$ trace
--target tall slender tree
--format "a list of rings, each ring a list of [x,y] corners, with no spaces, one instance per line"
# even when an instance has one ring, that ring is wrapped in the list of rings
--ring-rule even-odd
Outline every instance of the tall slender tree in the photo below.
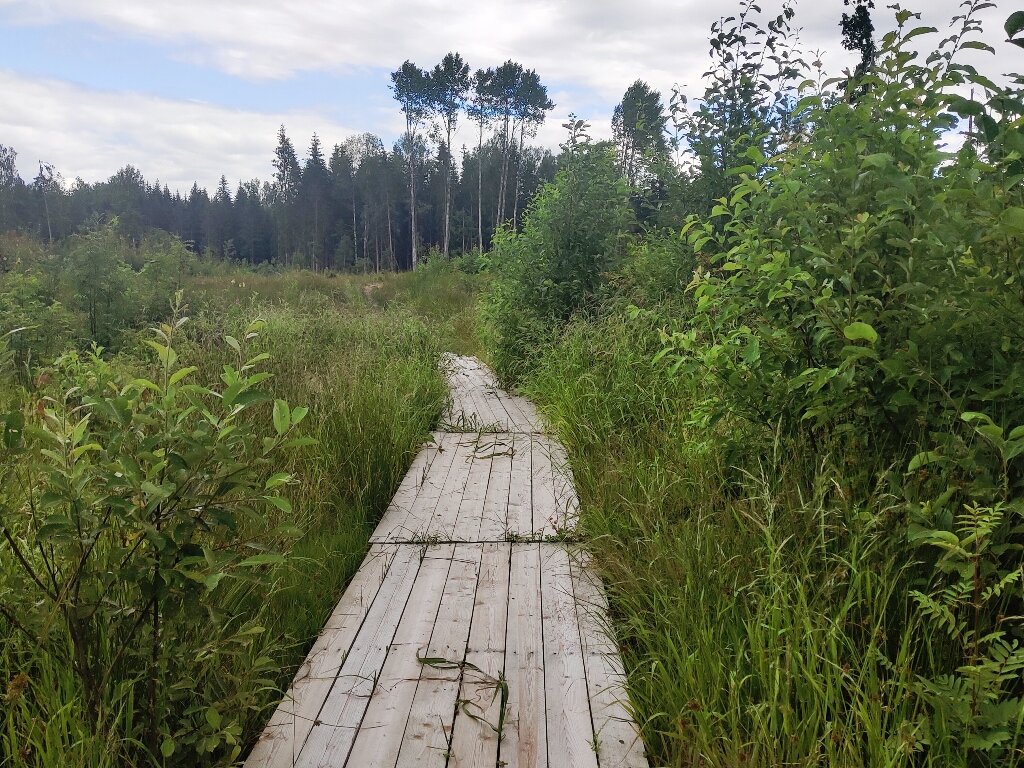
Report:
[[[414,270],[418,263],[417,240],[416,159],[418,142],[423,124],[429,113],[430,78],[427,73],[407,59],[399,69],[391,74],[392,90],[405,116],[406,128],[403,138],[404,148],[407,156],[410,209],[411,263]]]
[[[457,126],[459,115],[464,108],[470,85],[469,67],[458,53],[449,52],[440,63],[435,66],[430,74],[429,106],[431,113],[440,123],[440,128],[444,133],[444,208],[443,249],[445,256],[449,255],[450,237],[452,154],[451,137]]]
[[[315,132],[312,137],[308,154],[302,174],[298,197],[304,224],[302,244],[308,255],[308,261],[314,272],[327,266],[326,242],[327,238],[328,205],[330,193],[331,178],[325,162],[319,138]]]
[[[546,115],[554,106],[553,102],[548,98],[547,89],[541,82],[535,70],[523,70],[517,90],[514,106],[514,118],[519,128],[519,142],[516,161],[516,179],[513,210],[513,223],[518,222],[519,204],[525,141],[526,135],[534,136],[538,128],[544,122]]]
[[[301,181],[301,171],[294,146],[286,134],[285,126],[281,125],[277,136],[278,142],[274,155],[273,166],[275,170],[274,179],[274,206],[278,227],[278,256],[286,262],[296,243],[296,219],[298,194]]]
[[[472,96],[467,108],[470,118],[476,122],[478,127],[478,144],[476,157],[477,163],[477,236],[478,248],[482,251],[484,247],[483,234],[483,186],[482,182],[483,174],[483,139],[485,127],[493,120],[495,112],[495,102],[494,87],[495,71],[492,67],[487,69],[478,69],[474,74],[472,80]]]
[[[622,175],[631,186],[637,186],[651,162],[657,159],[667,159],[668,147],[665,133],[667,120],[660,93],[638,78],[625,92],[621,101],[615,108],[612,120],[613,133]]]
[[[499,225],[506,221],[508,175],[512,149],[514,145],[514,122],[520,93],[523,70],[522,64],[508,60],[496,69],[490,90],[492,97],[496,123],[498,127],[501,152],[501,167],[499,175],[496,220]]]

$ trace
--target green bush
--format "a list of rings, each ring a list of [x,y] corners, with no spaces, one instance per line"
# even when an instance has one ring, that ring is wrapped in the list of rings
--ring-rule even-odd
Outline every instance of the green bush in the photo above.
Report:
[[[627,187],[618,172],[613,150],[605,144],[591,144],[583,132],[582,121],[575,121],[566,149],[566,159],[554,182],[541,189],[527,210],[521,233],[503,229],[496,234],[490,262],[494,277],[484,304],[484,331],[492,360],[500,376],[513,382],[527,370],[539,349],[553,339],[556,332],[576,311],[593,306],[610,270],[614,269],[623,257],[633,216]]]
[[[216,391],[190,381],[197,369],[179,363],[175,341],[185,317],[176,317],[149,342],[160,360],[153,373],[136,379],[119,372],[94,353],[83,359],[73,352],[57,361],[51,382],[32,408],[18,413],[20,431],[5,433],[5,464],[17,457],[19,470],[2,479],[14,487],[2,496],[2,534],[15,564],[6,571],[1,603],[6,621],[73,675],[84,702],[85,717],[101,736],[108,737],[120,714],[116,709],[128,695],[139,703],[137,719],[144,722],[137,749],[127,741],[134,733],[117,734],[127,759],[134,762],[177,754],[175,764],[193,764],[199,755],[226,753],[231,760],[241,754],[249,681],[267,673],[271,659],[246,653],[264,629],[253,621],[210,621],[222,603],[219,590],[282,557],[267,548],[294,528],[266,526],[267,510],[290,512],[290,503],[278,493],[293,477],[273,470],[307,409],[290,409],[282,399],[273,403],[273,431],[264,438],[249,412],[270,398],[257,388],[270,374],[257,370],[265,355],[226,369]],[[245,658],[227,690],[210,676],[240,654]],[[35,605],[32,612],[11,610],[11,605]],[[210,634],[195,631],[200,624],[209,624]]]

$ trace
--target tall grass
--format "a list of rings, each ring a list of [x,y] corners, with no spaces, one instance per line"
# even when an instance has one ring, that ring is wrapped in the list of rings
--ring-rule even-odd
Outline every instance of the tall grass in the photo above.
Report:
[[[770,430],[698,418],[701,394],[689,380],[651,362],[658,336],[645,322],[616,318],[574,323],[523,382],[568,447],[582,504],[582,527],[607,582],[613,619],[623,649],[631,698],[654,766],[890,766],[970,764],[970,755],[956,752],[940,732],[930,729],[917,677],[942,674],[942,643],[909,609],[912,563],[902,546],[900,500],[863,481],[872,474],[847,463],[845,455],[801,453]],[[1007,764],[1020,764],[1018,751]]]
[[[114,766],[160,764],[227,765],[236,760],[255,737],[365,553],[369,534],[419,447],[439,417],[447,392],[436,362],[457,335],[451,315],[415,311],[431,305],[425,295],[438,280],[390,278],[388,301],[375,300],[368,279],[338,278],[297,273],[268,277],[238,271],[219,276],[196,276],[186,287],[190,321],[178,354],[198,366],[197,379],[215,381],[225,364],[238,365],[238,355],[224,336],[240,339],[246,353],[267,352],[272,377],[264,386],[275,395],[311,409],[302,429],[315,443],[290,450],[283,468],[301,481],[288,489],[293,512],[265,522],[268,529],[282,522],[294,523],[303,534],[288,546],[286,562],[266,568],[255,578],[226,583],[209,615],[191,616],[179,635],[192,658],[182,673],[201,683],[210,701],[228,702],[239,717],[233,750],[223,745],[199,757],[140,758],[143,728],[132,680],[127,678],[104,705],[102,729],[88,715],[80,680],[50,652],[67,641],[56,627],[44,647],[30,645],[0,618],[0,766]],[[112,364],[130,371],[144,371],[149,357],[144,345],[128,331]],[[471,284],[451,289],[448,304],[468,314],[474,302]],[[7,556],[0,567],[0,600],[30,611],[6,586]],[[256,317],[265,321],[258,339],[246,342],[242,330]],[[216,663],[207,661],[204,648],[219,643]],[[237,642],[238,627],[263,628]],[[18,389],[9,381],[2,389],[5,397]]]

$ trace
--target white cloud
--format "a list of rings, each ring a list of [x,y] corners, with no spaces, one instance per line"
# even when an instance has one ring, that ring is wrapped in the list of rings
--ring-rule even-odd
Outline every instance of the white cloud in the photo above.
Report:
[[[695,86],[706,63],[708,28],[713,21],[737,10],[738,0],[701,1],[657,0],[478,0],[472,3],[461,2],[393,0],[360,1],[314,0],[288,4],[275,0],[148,0],[144,3],[115,0],[0,0],[20,22],[41,24],[73,20],[93,22],[126,34],[179,45],[181,54],[236,76],[257,80],[279,78],[310,70],[344,72],[364,67],[394,67],[408,57],[422,64],[439,60],[447,50],[459,50],[473,66],[497,64],[509,56],[537,69],[543,78],[592,88],[605,100],[615,100],[637,76],[665,89],[677,81]],[[798,2],[797,19],[809,48],[823,46],[833,50],[832,64],[850,61],[838,48],[840,2]],[[920,0],[929,21],[943,27],[956,11],[961,0]],[[1001,22],[1006,13],[993,8],[983,13],[991,39],[1001,39]],[[882,2],[873,14],[879,29],[891,26],[892,12]],[[773,14],[781,5],[780,0],[763,0],[765,11]]]
[[[285,79],[311,71],[339,74],[394,68],[407,57],[425,66],[458,49],[473,67],[491,66],[511,57],[538,71],[557,104],[536,140],[554,149],[564,137],[563,123],[572,111],[593,123],[592,136],[607,138],[612,107],[633,80],[642,78],[668,97],[673,85],[679,82],[691,96],[702,94],[701,74],[708,65],[708,31],[713,21],[736,10],[740,0],[477,0],[473,3],[436,0],[306,0],[300,4],[273,0],[0,0],[0,9],[13,24],[93,23],[123,35],[169,46],[173,55],[249,80]],[[294,141],[302,145],[316,129],[329,145],[350,131],[315,110],[281,114],[268,102],[265,111],[240,111],[212,105],[168,100],[155,95],[90,90],[62,82],[40,80],[0,72],[0,86],[8,105],[0,116],[0,138],[21,151],[23,173],[38,155],[59,165],[67,177],[101,178],[127,162],[139,164],[146,176],[180,186],[190,184],[193,176],[209,186],[222,171],[231,179],[267,174],[277,124],[285,122]],[[796,7],[804,50],[824,49],[826,68],[834,75],[853,62],[839,44],[840,1],[803,0]],[[1001,50],[997,59],[985,61],[985,72],[1017,69],[1019,49],[1001,43],[1004,11],[993,9],[983,12],[988,40]],[[385,131],[388,145],[403,123],[396,107],[389,118],[375,101],[350,117],[363,130]],[[918,0],[926,12],[922,23],[937,25],[944,33],[961,0]],[[879,33],[892,25],[892,12],[880,1],[873,15]],[[459,143],[475,144],[475,132],[469,127],[458,136]],[[762,0],[766,13],[777,13],[782,0]],[[922,49],[938,37],[920,38]]]
[[[257,175],[267,179],[272,174],[271,161],[278,128],[283,122],[300,155],[313,132],[317,132],[328,149],[355,131],[326,118],[306,111],[281,113],[231,109],[212,104],[168,99],[143,94],[90,89],[55,80],[31,78],[0,69],[0,93],[4,94],[4,108],[0,115],[0,141],[19,151],[18,165],[23,177],[34,177],[37,159],[52,163],[69,181],[79,176],[88,181],[104,179],[126,164],[135,164],[149,181],[158,180],[186,193],[194,181],[211,188],[224,173],[232,185]]]

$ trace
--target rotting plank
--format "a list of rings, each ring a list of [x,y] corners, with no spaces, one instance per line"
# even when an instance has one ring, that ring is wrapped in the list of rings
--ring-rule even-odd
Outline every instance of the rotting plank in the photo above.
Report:
[[[506,642],[505,673],[509,689],[508,712],[499,749],[499,760],[508,768],[534,768],[548,764],[545,704],[544,662],[540,570],[540,545],[536,543],[511,545],[509,596]]]
[[[457,544],[455,550],[436,623],[425,652],[408,724],[405,730],[396,768],[445,768],[449,752],[460,683],[461,671],[466,655],[482,553],[482,544]]]
[[[334,683],[342,663],[392,566],[396,555],[395,548],[373,544],[296,675],[286,696],[282,699],[245,763],[246,768],[285,768],[293,765]]]
[[[455,552],[455,545],[446,544],[428,548],[425,554],[405,611],[402,616],[375,689],[353,745],[349,764],[363,768],[393,768],[397,760],[411,710],[421,666],[420,655],[424,652],[437,621],[443,592]]]
[[[297,768],[315,768],[344,765],[373,691],[420,567],[420,547],[403,545],[396,547],[395,560],[343,663],[333,686],[296,762]]]
[[[629,707],[621,658],[608,623],[607,601],[600,580],[591,568],[589,558],[585,550],[579,549],[570,554],[570,564],[576,599],[595,739],[601,768],[648,768],[648,763],[636,724]]]
[[[461,705],[456,711],[448,768],[474,768],[497,765],[499,742],[503,725],[505,701],[503,697],[506,626],[509,598],[510,556],[511,544],[493,542],[482,544],[482,557],[464,669],[459,694]]]
[[[593,740],[593,729],[580,633],[568,554],[562,545],[540,545],[540,569],[544,648],[544,671],[548,753],[550,765],[562,768],[599,768]]]

